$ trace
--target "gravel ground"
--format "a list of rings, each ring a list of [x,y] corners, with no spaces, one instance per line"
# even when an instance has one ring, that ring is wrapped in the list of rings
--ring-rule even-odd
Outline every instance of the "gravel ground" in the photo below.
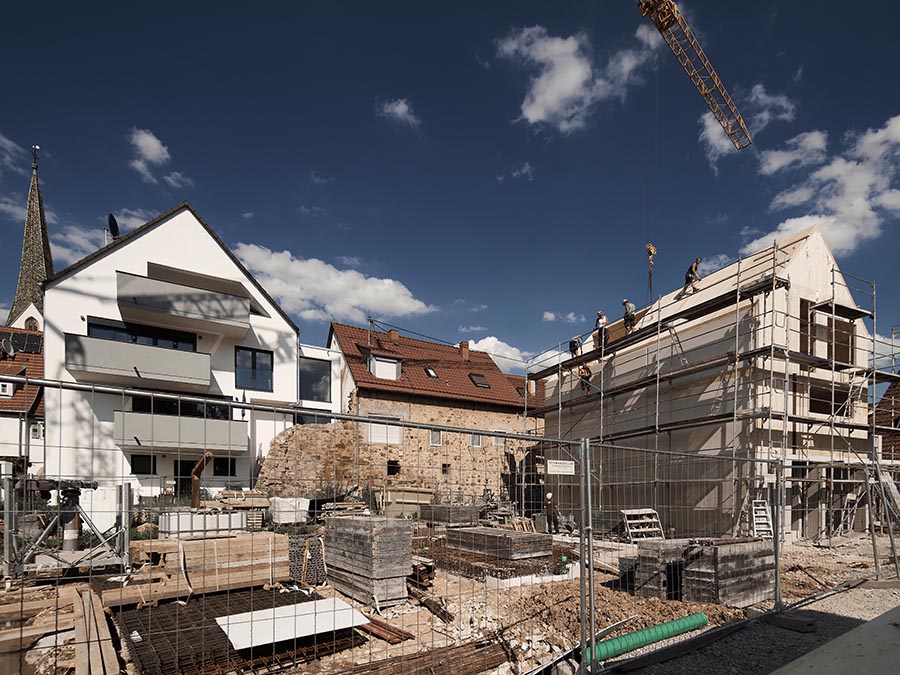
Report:
[[[812,633],[800,633],[763,623],[754,623],[706,647],[676,659],[635,671],[641,675],[693,675],[707,673],[753,675],[764,675],[772,672],[827,642],[900,604],[900,589],[852,589],[803,607],[795,613],[817,620],[817,630]]]

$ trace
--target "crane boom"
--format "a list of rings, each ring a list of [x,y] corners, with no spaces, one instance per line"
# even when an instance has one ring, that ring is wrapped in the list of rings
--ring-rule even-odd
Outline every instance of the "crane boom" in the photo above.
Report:
[[[752,139],[741,114],[709,60],[696,37],[673,0],[638,0],[639,10],[644,17],[650,18],[681,65],[738,151],[751,145]]]

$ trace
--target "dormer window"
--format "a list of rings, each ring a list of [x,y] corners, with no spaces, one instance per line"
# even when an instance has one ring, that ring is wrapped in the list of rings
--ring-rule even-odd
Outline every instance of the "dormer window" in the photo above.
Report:
[[[439,378],[436,372],[433,368],[429,367],[425,367],[424,370],[426,374],[429,378],[435,379]]]
[[[469,376],[470,379],[475,386],[481,388],[489,389],[491,388],[486,378],[483,374],[474,373],[470,373]]]
[[[525,398],[526,394],[526,392],[525,387],[521,386],[517,386],[516,389],[517,393],[521,396],[519,397]]]
[[[394,359],[380,356],[370,355],[368,361],[368,368],[371,374],[376,377],[381,379],[396,380],[400,379],[401,373],[401,361],[398,359]]]
[[[0,398],[11,398],[15,393],[15,383],[9,382],[0,382]]]

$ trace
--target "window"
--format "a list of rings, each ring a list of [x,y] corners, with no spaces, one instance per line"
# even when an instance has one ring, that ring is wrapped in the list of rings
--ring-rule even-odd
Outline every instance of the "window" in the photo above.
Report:
[[[124,323],[101,319],[91,318],[88,321],[88,336],[103,339],[164,348],[196,352],[196,334],[189,333],[151,326]]]
[[[396,380],[400,379],[401,373],[401,362],[397,359],[383,357],[370,355],[368,361],[368,367],[371,374],[378,378],[383,379]]]
[[[429,378],[435,379],[439,378],[436,372],[433,368],[429,367],[425,367],[424,370],[426,374]]]
[[[517,393],[521,396],[519,397],[525,398],[526,394],[526,391],[524,386],[517,386],[516,389]]]
[[[371,444],[377,444],[398,445],[401,443],[402,435],[401,427],[396,426],[384,423],[370,422],[368,426],[368,435],[367,442]],[[370,415],[369,417],[374,420],[395,421],[399,421],[399,418]]]
[[[493,437],[493,442],[495,446],[506,448],[508,439],[501,436]],[[503,434],[511,433],[505,429],[493,429],[492,431],[496,433]]]
[[[235,347],[235,386],[239,389],[248,389],[273,392],[273,352],[269,351],[245,347]]]
[[[44,438],[44,424],[41,422],[33,422],[30,427],[30,433],[31,439],[36,440],[40,440]]]
[[[331,402],[331,361],[300,357],[299,362],[300,386],[300,399],[307,401]]]
[[[849,389],[834,387],[834,403],[832,407],[832,394],[831,387],[823,385],[819,386],[815,385],[810,385],[809,410],[810,413],[847,417],[851,416],[852,410],[852,403],[848,401],[849,397]]]
[[[24,325],[25,330],[34,331],[39,331],[39,326],[38,322],[35,318],[30,316],[25,320]]]
[[[430,447],[438,447],[443,445],[442,430],[430,430]]]
[[[307,414],[294,414],[294,423],[299,425],[310,424],[330,424],[334,419],[325,415]]]
[[[133,475],[157,475],[156,456],[150,455],[141,455],[133,454],[131,457],[131,466]]]
[[[6,398],[10,398],[14,395],[15,391],[15,383],[7,382],[0,382],[0,397]]]
[[[448,463],[443,463],[441,469],[442,476],[443,475],[449,475],[450,473],[451,465]]]
[[[387,475],[390,476],[399,475],[401,468],[399,461],[395,460],[387,460]]]
[[[226,404],[221,404],[202,402],[182,401],[144,396],[132,396],[131,412],[147,413],[161,415],[166,415],[203,418],[221,420],[228,420],[230,416],[230,407]]]
[[[828,358],[837,362],[847,364],[853,364],[853,357],[855,330],[855,326],[852,322],[829,318],[828,323],[828,333],[827,337],[828,345]]]
[[[213,476],[225,476],[232,477],[237,475],[236,468],[236,458],[217,458],[213,458]]]
[[[470,439],[470,447],[482,447],[482,436],[476,433],[472,433]]]
[[[469,375],[470,379],[476,387],[483,388],[491,388],[486,378],[483,374],[471,373]]]

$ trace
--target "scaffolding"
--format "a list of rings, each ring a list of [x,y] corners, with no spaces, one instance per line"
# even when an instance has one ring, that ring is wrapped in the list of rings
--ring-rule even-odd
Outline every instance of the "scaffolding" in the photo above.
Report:
[[[763,500],[772,506],[783,536],[819,540],[868,528],[894,533],[889,522],[899,522],[900,505],[895,504],[893,476],[900,456],[883,457],[877,448],[879,434],[896,432],[896,426],[878,427],[873,416],[880,384],[900,382],[894,328],[890,344],[880,344],[876,333],[876,283],[839,271],[833,263],[828,271],[809,269],[791,263],[807,234],[744,258],[708,276],[698,295],[669,294],[638,310],[635,331],[626,335],[621,321],[609,325],[610,343],[595,342],[595,348],[528,375],[546,383],[547,401],[535,413],[545,415],[545,423],[559,438],[588,438],[605,449],[603,485],[641,503],[608,504],[605,515],[611,527],[618,518],[614,508],[702,508],[703,504],[665,504],[662,493],[678,476],[674,465],[665,465],[663,450],[732,458],[731,470],[708,478],[711,485],[719,482],[716,507],[731,512],[731,523],[708,524],[715,529],[692,534],[725,535],[752,534],[752,503]],[[640,472],[624,464],[637,461],[615,451],[623,443],[652,450],[652,464]],[[592,369],[589,394],[581,395],[577,369],[584,363]],[[697,482],[698,476],[682,476],[680,480]]]

